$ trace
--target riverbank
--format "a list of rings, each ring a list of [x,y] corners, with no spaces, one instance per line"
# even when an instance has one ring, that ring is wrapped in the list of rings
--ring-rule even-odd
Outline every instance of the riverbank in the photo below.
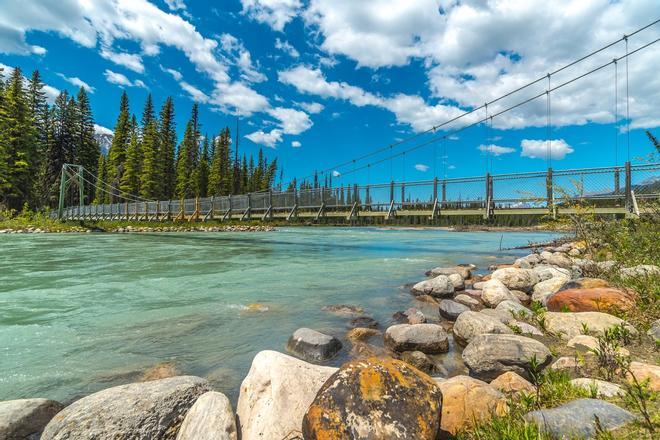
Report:
[[[236,408],[237,425],[231,403],[203,379],[186,376],[157,379],[181,372],[171,368],[158,368],[148,378],[157,380],[107,389],[81,399],[61,410],[62,404],[32,402],[31,420],[52,418],[42,438],[82,437],[94,435],[135,437],[143,434],[151,438],[195,438],[203,433],[233,440],[239,430],[244,438],[319,438],[319,432],[364,439],[355,433],[368,432],[379,438],[389,438],[380,430],[393,429],[408,438],[434,438],[438,430],[462,438],[500,438],[505,432],[521,434],[518,438],[551,438],[555,430],[595,433],[594,415],[599,417],[601,430],[619,429],[612,434],[620,439],[628,435],[650,438],[644,424],[644,405],[654,424],[657,420],[657,394],[660,378],[654,343],[659,329],[635,318],[643,300],[617,285],[623,280],[657,275],[658,267],[623,267],[612,261],[594,261],[595,255],[580,241],[543,249],[487,271],[473,268],[470,264],[429,267],[428,278],[411,285],[408,309],[391,309],[395,322],[382,328],[367,308],[346,304],[325,308],[327,314],[341,316],[352,327],[341,342],[313,320],[292,334],[287,346],[291,356],[267,350],[256,355],[242,385]],[[140,423],[147,416],[174,421],[166,427]],[[322,366],[344,354],[352,359],[338,368]],[[347,394],[356,396],[348,406],[340,397]],[[140,402],[118,408],[112,402]],[[254,306],[261,313],[273,313],[272,309]],[[173,400],[184,403],[175,408],[166,403]],[[638,379],[639,386],[630,383],[626,377]],[[533,421],[546,420],[539,428]]]

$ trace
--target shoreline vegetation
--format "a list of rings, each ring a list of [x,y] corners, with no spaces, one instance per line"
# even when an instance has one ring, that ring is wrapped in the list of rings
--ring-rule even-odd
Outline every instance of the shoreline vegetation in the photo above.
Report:
[[[328,304],[323,310],[346,318],[350,329],[343,338],[315,331],[313,322],[293,333],[286,346],[287,354],[268,350],[257,353],[241,386],[236,407],[202,377],[181,376],[175,365],[154,366],[142,381],[102,390],[66,405],[40,398],[0,402],[0,437],[19,438],[40,434],[43,440],[71,438],[260,439],[382,438],[551,440],[565,438],[654,439],[660,431],[660,260],[658,216],[610,221],[582,215],[548,229],[569,232],[553,244],[530,244],[531,253],[512,262],[481,268],[457,260],[453,266],[431,268],[410,287],[410,309],[392,312],[394,325],[382,326],[369,316],[369,311],[350,304]],[[455,352],[458,373],[450,378],[440,359]],[[344,349],[352,359],[337,369],[324,364]],[[248,309],[268,314],[268,308],[252,303]],[[438,314],[428,315],[429,306]]]

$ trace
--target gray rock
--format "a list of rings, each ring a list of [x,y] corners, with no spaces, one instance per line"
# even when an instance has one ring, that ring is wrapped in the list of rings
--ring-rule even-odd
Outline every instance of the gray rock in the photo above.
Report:
[[[379,327],[379,323],[374,319],[368,316],[360,316],[350,320],[348,324],[348,328],[359,328],[357,327],[366,328],[370,328],[375,329]]]
[[[427,276],[431,276],[436,277],[440,275],[448,276],[454,274],[458,274],[464,279],[470,278],[473,267],[472,265],[459,265],[461,266],[447,267],[437,267],[428,272],[427,271]]]
[[[545,329],[549,332],[567,340],[583,333],[585,326],[590,334],[597,336],[602,336],[605,330],[623,323],[633,336],[637,334],[637,330],[621,319],[605,313],[597,312],[578,312],[574,313],[566,312],[548,312],[544,314]]]
[[[653,265],[638,265],[632,267],[624,268],[620,270],[620,276],[625,279],[626,278],[639,278],[644,279],[650,276],[656,275],[660,275],[660,267]]]
[[[463,277],[459,274],[449,274],[448,277],[454,287],[455,291],[458,290],[464,290],[465,288],[465,281]]]
[[[386,331],[384,337],[385,346],[396,352],[415,351],[420,351],[428,354],[443,353],[448,351],[448,336],[445,331],[440,325],[432,324],[417,324],[413,325],[405,324],[400,324],[389,327]]]
[[[496,307],[501,302],[507,300],[515,301],[519,302],[518,298],[510,292],[508,288],[498,279],[492,279],[484,283],[482,290],[482,294],[481,298],[483,303],[490,307]]]
[[[468,311],[471,309],[465,305],[452,300],[446,299],[442,299],[439,304],[439,311],[440,315],[446,319],[453,321],[457,319],[460,314],[466,311]]]
[[[534,315],[530,310],[519,303],[514,301],[506,300],[497,305],[496,309],[494,310],[501,311],[508,313],[512,316],[517,318],[522,317],[530,317]]]
[[[513,334],[512,330],[497,319],[479,312],[467,311],[460,314],[453,326],[453,333],[457,342],[463,345],[467,344],[474,338],[479,335],[488,333],[499,334]]]
[[[332,358],[341,350],[342,346],[341,342],[336,338],[308,328],[301,328],[296,330],[289,340],[286,347],[288,351],[310,362],[321,362]]]
[[[561,277],[570,278],[571,273],[570,270],[548,265],[540,265],[531,269],[539,276],[539,282],[545,281],[552,278],[557,277]]]
[[[617,396],[625,394],[625,393],[622,387],[616,384],[598,379],[586,378],[577,378],[570,381],[571,385],[591,391],[595,391],[597,397],[611,398]]]
[[[199,396],[210,390],[207,380],[193,376],[178,376],[141,383],[134,383],[106,389],[80,399],[64,409],[55,416],[46,427],[42,436],[42,440],[126,438],[135,439],[174,439],[186,413]]]
[[[654,339],[655,340],[660,340],[660,319],[659,319],[654,322],[649,330],[648,329],[647,335]]]
[[[201,395],[187,413],[179,431],[177,436],[177,440],[237,440],[237,431],[234,414],[229,399],[223,394],[215,391],[211,391]]]
[[[498,320],[502,323],[507,325],[512,322],[516,320],[512,315],[512,314],[505,310],[501,309],[500,310],[494,309],[484,309],[479,312],[488,316],[489,316]]]
[[[427,373],[432,373],[435,369],[435,364],[432,359],[422,352],[418,351],[409,351],[401,354],[401,360],[412,365],[418,369]]]
[[[539,278],[536,272],[530,269],[525,269],[508,267],[499,269],[492,273],[492,279],[500,280],[508,289],[529,292],[533,287],[533,286],[539,282]]]
[[[477,336],[467,345],[462,354],[462,358],[469,370],[471,376],[484,380],[489,381],[508,371],[512,371],[528,379],[530,378],[529,371],[531,367],[531,363],[534,358],[541,369],[546,366],[552,361],[552,355],[546,346],[536,340],[522,336],[507,334],[483,334]]]
[[[439,275],[434,278],[417,283],[411,289],[413,294],[418,295],[429,295],[433,297],[443,297],[450,296],[454,291],[454,285],[446,275]]]
[[[539,336],[543,336],[543,332],[542,332],[537,328],[527,323],[520,321],[513,321],[508,324],[510,328],[519,330],[520,334],[525,335]],[[518,332],[513,332],[516,333]]]
[[[467,306],[471,308],[478,308],[481,306],[481,302],[473,297],[466,294],[460,294],[455,297],[454,296],[454,301]]]
[[[573,260],[565,254],[558,252],[554,252],[550,257],[545,260],[547,263],[561,268],[568,269],[573,265]]]
[[[533,288],[532,300],[540,302],[544,307],[547,303],[547,299],[555,293],[559,291],[565,283],[569,280],[569,276],[554,276],[554,277],[547,279],[536,284]]]
[[[38,439],[44,428],[54,416],[65,407],[58,402],[51,400],[39,398],[25,399],[6,401],[0,402],[0,439],[22,439],[33,438]]]
[[[596,417],[603,429],[612,430],[620,427],[634,420],[634,416],[629,412],[611,403],[594,399],[578,399],[556,408],[533,411],[524,416],[527,421],[536,423],[540,428],[554,436],[562,439],[583,438],[593,438],[596,433]]]
[[[364,314],[364,309],[358,306],[342,304],[336,304],[334,305],[330,305],[322,307],[322,310],[338,315],[343,316],[360,316]]]

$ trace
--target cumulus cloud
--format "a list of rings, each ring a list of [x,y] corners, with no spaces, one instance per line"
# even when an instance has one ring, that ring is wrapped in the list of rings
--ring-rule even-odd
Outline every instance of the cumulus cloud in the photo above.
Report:
[[[131,54],[123,52],[116,52],[111,50],[107,48],[103,48],[100,53],[102,57],[109,60],[118,65],[125,67],[138,73],[144,73],[145,69],[142,61],[142,57],[137,54]]]
[[[106,80],[110,83],[115,84],[120,86],[133,87],[138,87],[147,88],[143,81],[139,80],[131,81],[129,78],[122,74],[106,69],[104,73]]]
[[[259,130],[245,136],[248,139],[257,144],[263,145],[270,148],[274,148],[278,143],[282,141],[282,131],[278,129],[274,129],[269,132],[264,132],[263,130]]]
[[[266,81],[267,77],[258,71],[258,66],[253,63],[251,54],[245,47],[242,42],[238,40],[235,36],[225,33],[220,36],[220,41],[221,47],[226,56],[232,60],[232,61],[240,70],[242,79],[248,82],[255,83]]]
[[[293,109],[279,107],[268,109],[267,113],[274,118],[278,120],[282,129],[283,133],[295,135],[299,134],[309,129],[313,124],[309,117],[305,112]]]
[[[301,54],[287,41],[280,40],[279,38],[276,38],[275,43],[275,48],[283,51],[293,58],[298,58]]]
[[[254,20],[268,25],[273,29],[277,31],[282,31],[287,23],[289,23],[298,13],[302,6],[301,0],[241,0],[242,6],[242,12]]]
[[[57,73],[58,77],[59,76],[66,81],[75,86],[79,88],[83,87],[84,88],[85,88],[87,92],[91,93],[95,93],[95,88],[89,85],[89,84],[77,77],[68,77],[65,75],[61,73]]]
[[[341,176],[341,173],[339,171],[335,170],[332,171],[332,175],[333,177],[337,177]]]
[[[292,141],[291,144],[292,147],[295,148],[300,148],[301,146],[302,145],[300,141]]]
[[[429,167],[428,165],[422,164],[417,164],[413,167],[417,170],[421,172],[425,172],[428,171]]]
[[[511,153],[515,151],[515,149],[510,147],[504,147],[493,144],[485,145],[482,144],[477,147],[478,150],[484,152],[489,153],[495,156],[499,156],[505,154]]]
[[[521,143],[521,157],[528,157],[534,159],[546,159],[548,155],[548,142],[545,140],[534,140],[524,139]],[[562,139],[550,140],[550,158],[554,160],[559,160],[564,159],[566,155],[574,152],[573,148]]]
[[[165,2],[170,10],[176,11],[179,10],[186,10],[187,8],[185,3],[184,0],[165,0]]]
[[[209,102],[209,97],[203,92],[197,88],[190,84],[184,81],[180,81],[180,85],[183,90],[188,93],[192,100],[198,103],[205,103]]]
[[[321,112],[325,107],[321,104],[316,102],[310,102],[308,103],[305,102],[301,103],[297,103],[298,106],[307,112],[311,114],[317,114]]]
[[[178,71],[174,69],[169,68],[165,68],[161,66],[164,72],[168,73],[177,81],[181,81],[183,77],[183,75]]]

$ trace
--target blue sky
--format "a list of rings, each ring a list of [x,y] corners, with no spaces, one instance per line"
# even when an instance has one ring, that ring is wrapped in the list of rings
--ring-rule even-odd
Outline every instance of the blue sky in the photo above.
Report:
[[[88,86],[97,125],[113,129],[121,91],[128,91],[132,110],[140,115],[146,94],[152,93],[158,107],[169,94],[174,97],[180,135],[194,101],[200,102],[203,130],[212,135],[228,124],[233,133],[239,116],[241,152],[254,153],[263,146],[270,157],[279,156],[286,178],[307,176],[316,169],[336,171],[335,183],[373,183],[394,180],[483,175],[491,166],[494,173],[541,170],[547,167],[547,101],[543,98],[494,119],[492,128],[482,124],[388,161],[389,151],[339,168],[333,166],[421,132],[539,77],[659,18],[658,0],[614,1],[455,1],[435,0],[358,2],[349,0],[95,0],[0,0],[0,64],[21,67],[26,73],[39,68],[53,95],[59,90]],[[552,166],[558,169],[615,164],[615,142],[619,142],[618,163],[627,158],[625,67],[623,60],[618,66],[618,124],[614,124],[614,66],[551,94]],[[633,160],[652,151],[643,131],[660,126],[660,78],[658,74],[659,43],[632,56],[629,61],[630,156]],[[551,78],[551,85],[559,84],[626,53],[623,42]],[[548,81],[544,81],[489,107],[489,115],[545,90]],[[629,51],[660,37],[659,23],[629,39]],[[430,134],[391,149],[395,154],[430,140]],[[455,129],[486,116],[484,109],[446,128]],[[382,163],[350,173],[374,160]]]

